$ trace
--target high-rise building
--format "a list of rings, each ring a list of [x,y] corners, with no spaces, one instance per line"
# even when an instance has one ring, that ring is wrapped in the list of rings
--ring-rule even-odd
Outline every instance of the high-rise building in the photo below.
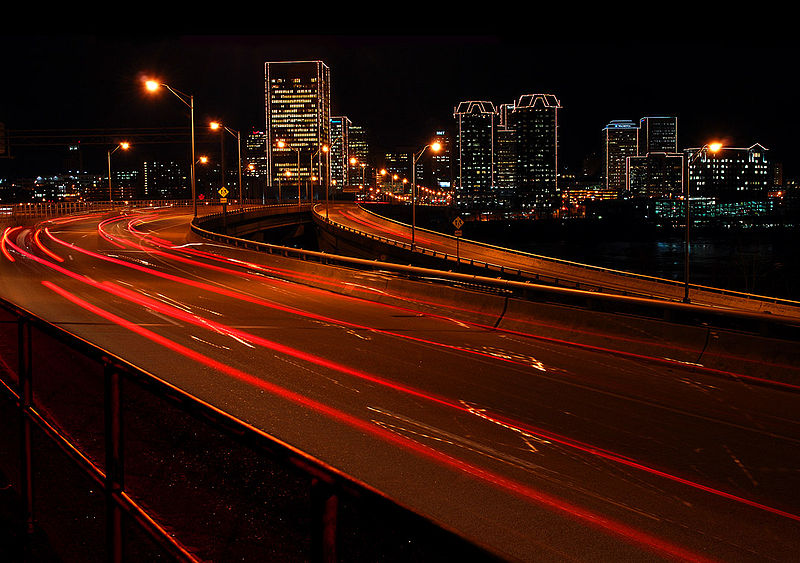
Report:
[[[515,176],[516,198],[521,208],[532,208],[546,210],[558,205],[558,122],[561,105],[555,95],[549,94],[523,94],[514,105],[509,117],[509,124],[514,131],[516,159]]]
[[[627,158],[638,155],[638,138],[639,128],[631,120],[612,120],[603,130],[604,161],[606,190],[616,193],[618,197],[627,191]]]
[[[349,163],[350,153],[350,146],[349,137],[351,125],[350,119],[345,116],[336,116],[331,118],[331,143],[329,158],[330,158],[331,178],[332,185],[339,189],[348,186],[352,183],[351,176],[351,167]]]
[[[648,153],[663,153],[674,154],[678,153],[677,134],[677,117],[644,117],[640,119],[639,129],[638,154],[645,155]]]
[[[628,157],[627,182],[627,191],[631,197],[664,198],[673,198],[683,195],[684,166],[685,160],[683,154],[659,152],[650,152],[645,155],[634,156]]]
[[[437,130],[435,133],[435,141],[441,144],[441,151],[431,154],[431,187],[441,190],[449,190],[452,186],[452,167],[451,144],[450,137],[445,130]]]
[[[265,201],[266,197],[266,192],[268,171],[266,151],[266,133],[263,131],[254,130],[245,136],[243,151],[243,169],[242,167],[244,199],[254,199]]]
[[[690,159],[689,172],[689,181],[690,197],[704,197],[715,198],[717,202],[731,202],[765,198],[772,185],[772,175],[766,155],[767,149],[757,143],[747,148],[722,147],[718,152],[703,151],[692,162],[691,157],[697,153],[697,148],[686,149],[686,156]]]
[[[453,112],[456,122],[455,157],[456,161],[455,180],[455,190],[456,204],[462,206],[479,205],[492,199],[492,189],[495,185],[494,174],[494,147],[498,118],[498,114],[493,103],[489,101],[465,101],[459,103]]]
[[[359,182],[362,174],[367,178],[373,177],[373,170],[369,163],[370,162],[369,153],[370,149],[366,131],[362,126],[351,124],[348,142],[349,146],[348,148],[350,157],[354,157],[358,163],[363,163],[367,165],[364,170],[359,166],[358,174]]]
[[[180,199],[191,198],[189,183],[184,165],[171,161],[145,161],[143,167],[144,199]]]
[[[330,145],[330,69],[321,61],[282,61],[265,63],[266,135],[266,150],[269,172],[268,180],[271,187],[280,180],[286,185],[305,183],[317,172],[311,165],[311,157],[324,145]],[[277,145],[279,141],[286,143],[283,149]],[[287,180],[286,171],[290,174]]]
[[[498,190],[505,196],[510,196],[516,187],[516,175],[517,159],[515,130],[506,124],[501,124],[497,129],[496,133],[495,150],[495,179]]]

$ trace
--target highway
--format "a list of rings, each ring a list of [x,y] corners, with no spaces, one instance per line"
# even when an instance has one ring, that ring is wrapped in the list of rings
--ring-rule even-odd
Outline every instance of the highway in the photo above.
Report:
[[[341,277],[310,275],[300,261],[210,243],[189,232],[190,213],[175,209],[144,209],[131,213],[70,216],[4,232],[0,260],[0,296],[128,360],[196,396],[385,492],[388,496],[486,546],[504,559],[530,561],[791,561],[800,553],[800,387],[749,384],[747,380],[707,373],[683,362],[654,362],[606,350],[547,341],[469,321],[460,311],[399,299],[393,304],[371,300],[367,280],[390,274],[353,274],[349,291],[332,287]]]
[[[443,255],[449,255],[452,261],[457,256],[464,262],[486,263],[495,266],[494,273],[502,266],[509,273],[521,272],[525,277],[551,284],[554,279],[594,291],[650,297],[680,302],[684,299],[684,283],[649,276],[637,275],[514,251],[479,243],[462,238],[457,241],[455,237],[416,227],[413,238],[416,250],[430,255],[434,252],[444,261]],[[327,215],[331,222],[349,229],[388,239],[399,245],[412,245],[411,225],[383,217],[352,203],[337,202],[329,206]],[[800,318],[800,303],[794,301],[765,298],[732,292],[725,292],[692,284],[690,291],[691,302],[708,306],[763,312]],[[315,211],[319,217],[325,217],[326,213],[323,205],[317,205]],[[453,262],[443,262],[449,268],[453,268]]]

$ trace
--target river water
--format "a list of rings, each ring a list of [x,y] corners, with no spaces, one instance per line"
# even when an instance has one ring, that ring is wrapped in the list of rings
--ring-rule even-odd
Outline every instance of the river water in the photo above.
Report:
[[[528,252],[599,266],[681,281],[684,281],[684,233],[639,229],[627,232],[595,226],[583,225],[576,227],[553,226],[537,228],[529,223],[500,222],[473,222],[464,226],[464,237]],[[692,283],[790,299],[800,299],[800,231],[780,230],[771,231],[699,232],[692,234],[690,249],[690,279]]]

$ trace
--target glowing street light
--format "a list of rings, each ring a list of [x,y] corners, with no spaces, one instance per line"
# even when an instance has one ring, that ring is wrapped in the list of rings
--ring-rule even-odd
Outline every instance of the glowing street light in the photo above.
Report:
[[[111,155],[119,149],[126,150],[130,149],[130,144],[127,142],[121,142],[112,149],[108,150],[108,174],[109,196],[109,204],[111,204],[113,200],[112,195],[111,164]]]
[[[194,106],[193,95],[189,95],[179,91],[166,84],[153,80],[146,80],[145,85],[146,89],[151,92],[155,92],[164,87],[175,96],[190,109],[190,126],[191,148],[191,168],[190,172],[191,192],[194,219],[197,217],[196,182],[195,169],[196,160],[195,151],[194,118]]]
[[[217,130],[220,129],[232,135],[237,139],[238,157],[238,172],[239,194],[240,207],[244,207],[243,193],[242,188],[242,169],[241,146],[241,141],[240,132],[231,129],[218,122],[211,122],[209,127],[213,130]],[[224,144],[222,141],[223,137],[221,135],[221,169],[223,188],[224,186]]]
[[[708,151],[715,153],[722,149],[723,145],[719,142],[711,142],[704,145],[695,151],[687,162],[687,172],[685,186],[685,220],[686,224],[685,229],[684,254],[684,294],[683,303],[690,303],[689,289],[690,251],[690,175],[690,167],[697,159],[701,155]]]
[[[297,154],[297,178],[298,200],[299,205],[301,201],[300,172],[300,149],[291,146],[283,140],[278,140],[277,143],[278,148],[284,148],[295,151]],[[287,178],[289,177],[288,170],[287,171]]]
[[[434,152],[439,152],[442,148],[440,143],[438,141],[427,145],[424,147],[417,153],[413,155],[412,164],[412,232],[411,249],[414,250],[415,244],[415,234],[416,212],[416,163],[429,147]]]

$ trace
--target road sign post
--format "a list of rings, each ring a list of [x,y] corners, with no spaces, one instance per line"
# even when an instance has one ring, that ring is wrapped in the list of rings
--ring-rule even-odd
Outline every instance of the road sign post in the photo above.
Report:
[[[223,208],[223,225],[225,234],[227,235],[227,197],[229,190],[223,186],[218,191],[220,198],[220,202]]]
[[[456,217],[452,223],[455,228],[454,234],[456,238],[456,251],[457,265],[460,264],[460,254],[459,243],[462,232],[461,227],[463,226],[464,222],[460,217]]]

